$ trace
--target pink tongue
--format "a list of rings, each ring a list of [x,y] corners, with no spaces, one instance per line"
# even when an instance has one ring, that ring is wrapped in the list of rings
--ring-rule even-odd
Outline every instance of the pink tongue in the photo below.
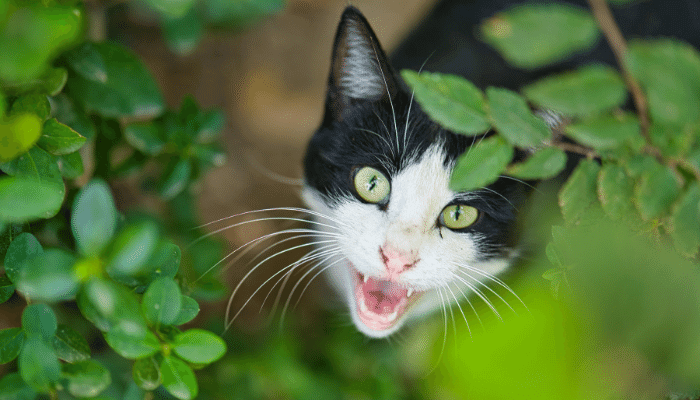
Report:
[[[368,278],[367,282],[362,283],[362,290],[364,295],[364,299],[367,309],[375,313],[388,314],[394,311],[396,307],[402,298],[406,297],[407,293],[406,289],[400,286],[396,285],[389,281],[383,280],[376,280],[373,278]]]

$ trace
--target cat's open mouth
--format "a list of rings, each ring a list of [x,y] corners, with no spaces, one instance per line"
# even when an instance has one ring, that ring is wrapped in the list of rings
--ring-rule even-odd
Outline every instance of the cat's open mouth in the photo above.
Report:
[[[408,289],[394,282],[366,276],[351,268],[355,276],[355,292],[356,310],[361,321],[369,328],[376,331],[383,331],[392,328],[406,312],[410,305],[413,304],[423,292],[417,292],[412,289]]]

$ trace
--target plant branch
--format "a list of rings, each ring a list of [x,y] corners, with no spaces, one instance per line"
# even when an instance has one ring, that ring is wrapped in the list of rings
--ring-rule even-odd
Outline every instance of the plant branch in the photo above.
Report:
[[[637,80],[630,74],[625,65],[624,59],[627,52],[627,43],[614,19],[613,15],[608,5],[606,0],[587,0],[594,16],[613,52],[622,72],[623,78],[632,96],[633,101],[639,117],[641,132],[647,143],[651,143],[648,132],[649,128],[648,110],[646,98]]]
[[[598,153],[594,150],[577,144],[559,141],[552,141],[551,146],[558,148],[567,152],[579,154],[584,156],[589,159],[593,159],[599,157]]]

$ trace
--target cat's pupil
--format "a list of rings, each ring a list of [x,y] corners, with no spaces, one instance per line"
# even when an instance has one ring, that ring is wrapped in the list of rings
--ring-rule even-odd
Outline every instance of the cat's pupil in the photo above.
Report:
[[[459,207],[456,207],[452,214],[453,214],[452,216],[454,220],[454,221],[458,221],[460,216],[461,216],[462,212],[461,211],[461,206],[457,206]]]
[[[378,179],[376,175],[372,177],[368,183],[367,188],[368,191],[373,191],[377,185],[377,181]]]

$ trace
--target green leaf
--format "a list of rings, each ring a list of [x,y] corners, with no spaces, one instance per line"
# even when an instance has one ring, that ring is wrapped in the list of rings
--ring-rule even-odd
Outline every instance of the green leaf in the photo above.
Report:
[[[82,158],[79,151],[74,153],[68,154],[62,156],[58,156],[58,165],[62,176],[67,179],[74,179],[82,176],[84,172],[84,168]]]
[[[567,158],[566,153],[559,149],[552,147],[547,147],[539,150],[530,156],[523,162],[509,166],[507,170],[507,174],[514,177],[527,180],[540,179],[545,179],[553,177],[560,173],[565,168]]]
[[[107,251],[106,262],[106,270],[109,275],[115,279],[119,280],[131,285],[128,278],[134,276],[134,277],[151,270],[154,266],[148,265],[147,262],[154,252],[159,241],[159,231],[158,227],[154,222],[146,220],[141,222],[127,225],[119,232]],[[134,285],[139,284],[135,280]]]
[[[638,119],[634,114],[628,113],[611,116],[602,116],[566,126],[565,132],[575,140],[584,145],[592,147],[597,150],[604,150],[613,149],[621,146],[629,140],[636,137],[640,137],[640,128]]]
[[[404,69],[400,74],[413,91],[415,97],[430,118],[447,128],[455,132],[467,135],[476,135],[486,132],[490,127],[484,107],[484,100],[482,92],[470,82],[459,76],[426,72],[420,73]]]
[[[155,280],[150,284],[143,297],[142,302],[142,307],[143,313],[148,321],[154,325],[172,325],[176,320],[180,313],[182,305],[182,297],[180,289],[176,282],[171,278],[162,277]]]
[[[225,123],[225,118],[223,112],[218,109],[213,109],[198,115],[197,119],[199,127],[195,137],[196,142],[202,144],[207,143],[211,143],[219,137]]]
[[[12,82],[25,81],[40,76],[47,67],[50,60],[80,37],[83,13],[81,8],[66,6],[59,6],[55,2],[50,6],[44,6],[13,7],[13,11],[4,18],[3,28],[0,32],[0,79]]]
[[[618,72],[610,67],[602,65],[589,65],[574,71],[548,77],[540,80],[523,88],[523,92],[527,98],[541,107],[551,109],[572,116],[585,116],[598,114],[616,107],[623,105],[627,97],[626,87]]]
[[[160,154],[165,144],[163,128],[161,124],[154,122],[136,122],[126,126],[124,130],[124,136],[128,143],[137,149],[149,155],[156,155]]]
[[[60,94],[51,99],[54,106],[54,117],[60,122],[70,127],[80,134],[88,139],[95,137],[96,129],[94,124],[92,121],[81,108],[73,103],[73,100],[64,94]]]
[[[206,0],[204,3],[204,10],[206,18],[209,23],[214,25],[237,29],[243,29],[258,21],[262,18],[280,12],[284,9],[286,0],[241,0],[233,2],[226,0]]]
[[[88,343],[82,336],[67,325],[60,324],[57,328],[56,334],[53,339],[52,343],[59,359],[63,360],[69,363],[81,362],[90,358],[90,349]]]
[[[208,331],[197,329],[192,329],[177,335],[174,342],[172,343],[174,352],[185,361],[198,364],[209,364],[221,358],[226,353],[226,344],[220,337]]]
[[[35,335],[39,335],[47,342],[53,339],[57,329],[57,319],[52,309],[44,304],[31,304],[25,308],[22,314],[22,328],[27,336]]]
[[[600,168],[599,164],[592,160],[583,160],[577,167],[562,188],[558,196],[560,207],[565,220],[570,223],[576,222],[581,217],[584,212],[596,199],[596,185],[597,175]]]
[[[38,141],[41,134],[41,119],[34,114],[26,114],[16,115],[7,119],[0,117],[0,162],[7,162],[28,151]]]
[[[153,117],[158,115],[164,110],[164,101],[154,79],[139,59],[129,50],[118,44],[107,42],[100,43],[86,43],[75,50],[69,52],[66,58],[70,67],[79,74],[69,77],[67,85],[74,99],[81,102],[86,110],[95,112],[106,118],[133,117]]]
[[[5,364],[15,359],[19,355],[25,339],[25,335],[21,328],[9,328],[0,330],[0,364]]]
[[[628,177],[624,167],[614,164],[605,164],[601,169],[598,178],[598,186],[597,191],[600,202],[605,213],[614,220],[617,220],[634,215],[633,199],[634,195],[634,181]]]
[[[0,379],[0,399],[5,400],[33,400],[36,398],[36,394],[33,389],[26,384],[22,379],[19,373],[12,373],[6,375]]]
[[[19,371],[23,380],[35,390],[42,393],[48,393],[58,381],[60,378],[60,366],[59,361],[52,347],[41,336],[35,334],[27,337],[19,357]]]
[[[69,300],[74,297],[78,288],[78,282],[73,272],[72,267],[76,260],[72,254],[60,249],[47,249],[42,253],[24,261],[20,269],[16,285],[19,292],[33,300],[38,300],[50,302]]]
[[[162,28],[165,41],[169,49],[179,55],[183,56],[191,54],[196,48],[203,36],[205,30],[203,22],[199,13],[197,7],[191,7],[189,11],[176,18],[164,18],[162,22]]]
[[[145,337],[147,333],[145,321],[140,312],[140,307],[135,295],[124,286],[105,279],[93,278],[84,284],[77,297],[79,309],[83,315],[99,329],[103,331],[109,331],[116,330],[121,335],[139,340]]]
[[[63,202],[65,191],[64,187],[58,186],[53,183],[26,177],[7,177],[5,178],[0,178],[0,221],[15,222],[19,222],[30,221],[43,218],[49,218],[57,214]]]
[[[6,94],[14,96],[18,96],[30,93],[36,93],[54,96],[61,92],[67,80],[68,74],[67,69],[60,67],[56,68],[48,67],[46,72],[36,79],[8,84],[3,85],[2,87]]]
[[[4,260],[4,265],[7,276],[12,282],[17,282],[22,264],[25,260],[40,254],[43,252],[43,248],[36,238],[31,233],[23,232],[18,235],[10,244],[7,250]]]
[[[184,190],[187,186],[190,180],[192,172],[192,165],[190,160],[186,158],[181,158],[169,166],[161,179],[159,190],[162,197],[167,200],[171,199]]]
[[[72,395],[78,397],[95,397],[105,390],[111,384],[111,376],[109,371],[102,365],[92,360],[88,360],[72,364],[63,364],[62,369],[62,376],[67,379],[68,383],[67,388]]]
[[[518,6],[506,11],[499,13],[483,22],[480,27],[483,40],[498,50],[508,62],[519,68],[532,69],[546,65],[569,57],[592,47],[598,41],[599,33],[595,20],[588,11],[571,5],[556,3],[552,4],[530,4],[523,6]]]
[[[88,255],[99,255],[111,240],[116,230],[117,222],[117,211],[108,185],[100,179],[93,179],[80,190],[73,203],[71,218],[71,229],[76,241],[77,247],[81,254]]]
[[[17,98],[12,104],[9,115],[11,116],[24,114],[26,113],[33,114],[39,117],[42,121],[46,121],[49,117],[51,110],[50,104],[46,95],[40,94],[29,94]]]
[[[12,282],[6,275],[0,275],[0,304],[6,302],[13,294],[15,290],[14,284]]]
[[[458,192],[476,189],[486,186],[496,181],[513,157],[514,149],[499,136],[491,136],[491,137],[483,139],[473,145],[462,155],[458,159],[450,180],[450,188]]]
[[[630,43],[625,62],[632,75],[638,79],[646,92],[650,115],[654,122],[668,125],[679,126],[697,122],[700,118],[700,60],[700,55],[692,46],[674,39],[659,39],[647,41],[638,40]]]
[[[119,330],[111,330],[105,334],[105,339],[109,345],[116,353],[125,358],[130,359],[140,359],[145,357],[149,357],[160,351],[160,344],[157,337],[149,331],[147,331],[145,337],[140,339],[136,339],[132,337],[124,335]]]
[[[178,326],[184,324],[190,321],[196,317],[200,310],[199,305],[196,300],[190,297],[182,295],[182,307],[176,319],[171,325]]]
[[[489,116],[493,125],[500,134],[512,145],[523,148],[532,147],[536,147],[540,145],[551,138],[552,134],[546,122],[532,113],[525,100],[518,94],[509,90],[500,88],[488,87],[486,93],[489,103]]]
[[[181,251],[179,247],[173,243],[168,241],[162,241],[147,264],[157,266],[155,270],[152,273],[149,282],[161,276],[166,277],[174,278],[179,268],[181,259]]]
[[[697,253],[700,248],[700,185],[697,181],[692,183],[685,193],[673,209],[672,216],[672,228],[671,235],[674,241],[676,248],[683,254],[689,257],[693,257]]]
[[[134,381],[141,388],[148,391],[154,390],[162,383],[161,374],[158,363],[154,357],[148,357],[146,358],[142,358],[135,361],[132,368],[132,374]]]
[[[673,172],[670,168],[654,162],[647,168],[641,172],[640,178],[635,187],[635,204],[640,214],[644,220],[649,220],[659,216],[668,212],[671,206],[680,193],[680,185]]]
[[[86,138],[81,135],[71,128],[59,122],[54,117],[45,122],[41,136],[39,139],[38,144],[41,148],[54,155],[65,155],[77,151],[85,143]]]
[[[195,7],[196,0],[144,0],[145,4],[160,14],[163,18],[179,18]]]
[[[160,367],[162,378],[162,384],[169,393],[179,399],[184,400],[193,399],[197,396],[198,388],[196,378],[192,370],[187,364],[176,357],[170,356],[165,356],[161,362]]]

